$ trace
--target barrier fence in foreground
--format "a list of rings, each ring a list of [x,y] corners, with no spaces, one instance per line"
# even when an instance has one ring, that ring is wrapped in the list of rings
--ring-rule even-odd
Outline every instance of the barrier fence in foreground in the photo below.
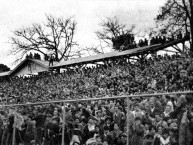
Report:
[[[16,104],[4,105],[0,105],[1,110],[6,110],[6,108],[12,108],[12,113],[14,117],[13,126],[11,127],[13,130],[11,134],[9,133],[10,134],[6,134],[5,130],[4,133],[2,135],[1,145],[3,145],[8,142],[11,141],[12,143],[12,145],[17,145],[17,140],[16,136],[18,136],[18,132],[16,128],[20,125],[20,122],[18,122],[18,117],[16,112],[20,110],[20,108],[26,106],[31,107],[29,106],[34,106],[38,105],[39,106],[43,105],[46,106],[46,105],[62,103],[63,105],[62,113],[63,115],[61,128],[62,130],[61,145],[65,145],[65,137],[66,115],[66,110],[65,108],[66,104],[79,102],[92,101],[104,100],[121,99],[126,99],[127,101],[126,113],[127,121],[127,145],[129,145],[130,141],[130,137],[128,133],[129,127],[130,127],[129,122],[130,124],[129,118],[130,114],[130,106],[131,102],[130,101],[131,99],[141,97],[139,98],[157,97],[165,95],[180,95],[193,94],[193,91],[182,91],[184,92],[180,92],[162,93],[149,94],[131,95],[115,96],[111,97],[97,98],[93,98],[74,100],[61,100],[44,102],[40,102],[23,104]],[[35,138],[37,139],[38,137],[41,141],[42,134],[41,136],[35,129],[35,134],[36,134]],[[34,143],[40,145],[40,142],[36,142]],[[3,140],[6,135],[7,139],[6,137],[6,141],[4,140]],[[20,137],[23,135],[19,134]],[[10,137],[7,137],[8,135]],[[11,113],[10,111],[9,113]]]

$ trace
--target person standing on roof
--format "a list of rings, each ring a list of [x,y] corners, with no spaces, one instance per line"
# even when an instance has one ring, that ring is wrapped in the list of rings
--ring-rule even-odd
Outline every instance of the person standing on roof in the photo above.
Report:
[[[52,53],[50,56],[49,62],[49,66],[53,66],[54,57]]]

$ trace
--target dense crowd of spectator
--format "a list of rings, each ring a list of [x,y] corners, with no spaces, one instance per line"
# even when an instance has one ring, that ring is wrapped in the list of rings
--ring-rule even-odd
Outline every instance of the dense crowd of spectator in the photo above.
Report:
[[[0,141],[1,145],[11,145],[13,137],[14,127],[15,129],[15,145],[57,145],[61,144],[63,123],[65,122],[64,140],[66,145],[126,145],[128,135],[130,145],[189,145],[193,144],[193,110],[191,104],[193,104],[192,94],[186,95],[166,95],[148,98],[145,97],[131,98],[129,104],[129,110],[127,107],[127,99],[111,99],[112,96],[116,96],[136,94],[169,92],[189,90],[193,90],[193,67],[192,58],[181,56],[183,55],[159,55],[150,57],[141,61],[131,61],[127,58],[123,58],[111,59],[101,64],[90,66],[77,67],[65,69],[62,73],[44,73],[40,75],[27,78],[18,77],[2,79],[0,83],[0,92],[1,104],[29,103],[56,100],[66,100],[88,98],[99,98],[106,97],[110,99],[105,100],[78,102],[69,103],[64,105],[61,103],[56,103],[37,105],[30,105],[14,107],[1,107],[0,114]],[[151,43],[155,43],[156,38],[152,38]],[[65,109],[65,117],[63,113]]]
[[[192,69],[192,62],[190,58],[182,57],[179,55],[172,55],[174,56],[167,55],[163,56],[159,55],[155,58],[151,58],[147,59],[142,62],[131,62],[124,58],[106,62],[104,65],[99,65],[90,67],[86,67],[70,69],[66,70],[62,73],[40,75],[27,78],[12,78],[9,80],[1,81],[0,86],[0,90],[1,98],[7,99],[8,103],[16,101],[12,103],[19,103],[47,101],[51,100],[66,99],[73,99],[88,98],[108,96],[117,95],[155,92],[177,91],[183,90],[192,89],[193,82]]]
[[[66,99],[96,98],[109,97],[109,100],[92,101],[72,103],[64,105],[60,103],[56,104],[29,106],[18,107],[15,124],[16,128],[16,145],[20,143],[27,145],[31,144],[40,145],[57,145],[61,144],[62,133],[63,111],[65,108],[65,143],[70,145],[74,144],[84,144],[89,145],[93,144],[114,145],[126,145],[127,135],[129,135],[130,145],[146,145],[150,144],[155,145],[191,145],[193,136],[193,109],[185,104],[189,101],[186,95],[181,96],[177,95],[161,96],[149,98],[132,98],[130,103],[129,120],[129,131],[127,131],[127,103],[126,99],[110,99],[111,96],[116,96],[134,94],[165,92],[192,90],[193,84],[193,71],[192,60],[179,55],[169,55],[148,58],[142,62],[131,62],[125,58],[120,58],[116,60],[110,60],[101,65],[64,70],[64,73],[48,74],[44,74],[28,78],[13,78],[0,82],[0,94],[3,103],[24,103]],[[0,136],[2,145],[10,145],[12,140],[14,119],[14,108],[2,108],[0,114]]]
[[[191,145],[192,141],[192,132],[193,110],[186,107],[187,100],[185,96],[178,96],[172,95],[170,96],[164,96],[153,98],[143,98],[131,99],[131,102],[129,114],[129,130],[127,133],[127,122],[126,118],[127,110],[127,103],[125,99],[115,99],[104,101],[91,101],[75,103],[70,103],[65,106],[61,104],[40,105],[36,106],[19,107],[17,117],[19,121],[16,125],[16,136],[15,140],[17,145],[21,143],[25,145],[34,144],[43,145],[61,145],[63,116],[62,112],[64,108],[66,112],[65,118],[65,135],[64,140],[67,145],[71,144],[102,145],[126,145],[127,135],[129,136],[130,145]],[[2,136],[1,144],[8,145],[12,143],[13,121],[13,108],[9,108],[9,114],[5,114],[5,112],[1,112],[1,119],[2,123],[1,130],[1,138]],[[7,116],[8,121],[5,120]]]

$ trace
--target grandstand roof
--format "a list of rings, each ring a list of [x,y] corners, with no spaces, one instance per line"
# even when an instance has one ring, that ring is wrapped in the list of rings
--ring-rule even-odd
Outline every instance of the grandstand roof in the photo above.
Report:
[[[0,77],[10,75],[18,75],[19,73],[19,71],[23,71],[21,74],[27,73],[25,74],[31,74],[34,72],[39,73],[37,72],[47,71],[52,68],[59,68],[76,64],[82,63],[86,63],[103,60],[105,59],[117,57],[129,55],[130,56],[134,56],[141,53],[147,53],[165,49],[166,48],[175,45],[179,43],[185,42],[187,39],[185,38],[183,39],[177,40],[170,42],[169,42],[163,44],[159,44],[142,47],[132,49],[123,51],[121,52],[111,52],[99,55],[97,55],[86,57],[79,58],[73,59],[67,61],[59,62],[53,62],[53,66],[49,66],[49,61],[39,60],[35,59],[31,59],[27,58],[24,60],[11,71],[2,73],[0,73]],[[29,63],[38,65],[36,70],[26,71],[27,66]]]
[[[51,68],[62,67],[63,67],[75,64],[91,62],[96,61],[102,60],[115,57],[126,56],[126,55],[135,56],[135,55],[143,52],[147,52],[146,53],[155,51],[162,50],[166,48],[177,44],[186,41],[186,39],[179,39],[181,40],[177,40],[170,42],[168,42],[163,44],[159,44],[153,45],[142,47],[132,49],[119,52],[111,52],[99,55],[90,56],[86,57],[79,58],[68,60],[69,61],[60,62],[57,64],[51,67]]]
[[[133,49],[120,52],[116,52],[118,51],[114,52],[104,53],[105,54],[91,56],[79,58],[73,59],[67,61],[61,62],[53,66],[54,67],[59,67],[71,65],[80,63],[84,63],[89,62],[101,60],[109,58],[122,56],[126,55],[133,54],[144,49],[151,48],[161,45],[159,44],[155,45],[154,45],[138,48]]]

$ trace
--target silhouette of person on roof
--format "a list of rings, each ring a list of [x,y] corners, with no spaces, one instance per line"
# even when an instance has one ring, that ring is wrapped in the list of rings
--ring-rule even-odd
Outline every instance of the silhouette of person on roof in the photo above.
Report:
[[[52,53],[50,56],[49,62],[49,66],[53,66],[54,57]]]

